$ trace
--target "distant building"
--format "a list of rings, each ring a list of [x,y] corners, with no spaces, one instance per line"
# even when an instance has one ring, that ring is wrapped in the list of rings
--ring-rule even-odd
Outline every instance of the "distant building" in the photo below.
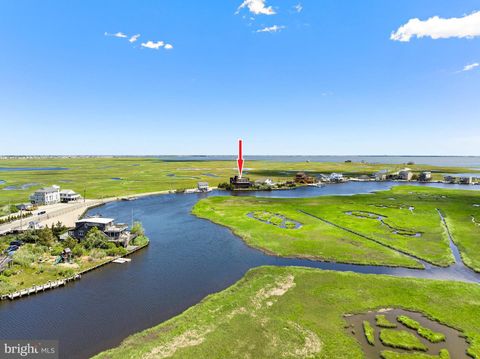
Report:
[[[31,203],[38,205],[44,205],[55,204],[60,202],[60,186],[54,186],[42,188],[34,192],[30,197]]]
[[[424,182],[430,181],[432,178],[432,173],[429,171],[423,171],[419,176],[419,181]]]
[[[338,183],[340,182],[344,182],[345,180],[343,174],[335,173],[331,173],[329,177],[330,182]]]
[[[270,179],[264,179],[266,180],[260,179],[262,180],[257,180],[255,181],[255,185],[260,186],[266,186],[270,187],[274,185],[273,181]]]
[[[230,184],[234,186],[235,189],[247,189],[251,187],[252,185],[248,177],[240,178],[239,176],[235,176],[230,178]]]
[[[301,184],[308,184],[315,183],[315,181],[314,177],[309,176],[304,172],[298,172],[295,177],[295,182]]]
[[[117,225],[112,218],[96,217],[91,217],[78,220],[75,224],[75,228],[69,231],[69,235],[76,239],[80,241],[84,239],[88,232],[94,227],[100,230],[106,237],[110,241],[119,244],[123,245],[125,248],[131,240],[131,235],[126,224],[118,223]]]
[[[409,169],[404,169],[400,171],[399,171],[398,175],[398,179],[400,180],[404,180],[409,181],[412,179],[413,175],[412,171]]]
[[[68,190],[61,190],[60,193],[60,201],[63,203],[67,203],[80,200],[81,198],[81,196],[72,190],[66,189]]]
[[[209,190],[209,186],[208,182],[199,182],[198,181],[197,186],[198,191],[203,192],[208,192]]]
[[[374,179],[377,181],[385,181],[387,178],[388,170],[382,170],[373,174]]]
[[[473,178],[471,177],[460,177],[459,183],[460,182],[462,184],[473,184]]]
[[[445,175],[447,176],[444,176],[444,182],[448,183],[453,184],[457,182],[457,178],[453,176],[449,175]]]
[[[317,181],[320,182],[329,182],[330,180],[329,176],[328,176],[324,174],[319,174],[317,177]]]

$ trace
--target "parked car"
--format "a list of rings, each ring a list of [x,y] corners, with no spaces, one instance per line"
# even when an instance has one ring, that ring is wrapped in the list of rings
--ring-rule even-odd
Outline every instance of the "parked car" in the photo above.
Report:
[[[10,246],[17,246],[19,247],[23,245],[24,244],[23,241],[19,240],[15,240],[11,242],[10,241]]]
[[[40,211],[36,214],[40,216],[41,215],[47,214],[46,213],[46,211]]]
[[[7,249],[7,250],[5,251],[10,252],[18,250],[19,246],[15,245],[10,245]]]

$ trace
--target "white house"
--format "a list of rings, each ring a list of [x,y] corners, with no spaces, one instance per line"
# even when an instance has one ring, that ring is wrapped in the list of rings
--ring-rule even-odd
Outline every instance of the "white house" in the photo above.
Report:
[[[201,192],[207,192],[209,191],[209,187],[208,182],[198,182],[197,185],[197,190]]]
[[[343,182],[345,180],[343,176],[343,174],[333,173],[331,173],[329,177],[330,181],[333,182]]]
[[[40,205],[46,205],[58,203],[60,202],[60,187],[55,185],[39,189],[30,196],[30,200],[33,204]]]
[[[381,170],[373,174],[376,181],[385,181],[387,178],[388,170]]]
[[[67,189],[65,190],[61,190],[60,193],[60,201],[63,203],[67,203],[79,200],[81,197],[81,196],[72,190]]]

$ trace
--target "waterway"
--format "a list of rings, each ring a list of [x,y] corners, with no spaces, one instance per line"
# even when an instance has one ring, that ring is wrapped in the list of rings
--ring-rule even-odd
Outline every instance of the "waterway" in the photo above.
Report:
[[[73,282],[66,287],[15,301],[0,303],[0,339],[54,339],[60,341],[60,358],[86,358],[105,349],[118,345],[120,341],[129,335],[160,323],[180,313],[212,293],[220,291],[235,283],[251,268],[263,265],[292,265],[361,273],[457,280],[479,282],[480,275],[473,273],[460,262],[448,268],[440,268],[429,265],[423,270],[342,264],[270,256],[249,247],[228,229],[192,215],[190,210],[198,200],[207,196],[225,195],[225,192],[214,191],[207,194],[171,194],[145,197],[132,201],[112,202],[88,212],[115,218],[120,222],[130,223],[132,218],[142,222],[151,241],[150,247],[131,256],[132,262],[125,264],[111,264],[86,275],[79,281]],[[352,182],[321,187],[304,187],[295,190],[235,193],[239,196],[302,197],[329,195],[347,195],[372,192],[389,188],[393,184],[385,182]],[[480,186],[430,184],[440,187],[471,189],[480,189]]]

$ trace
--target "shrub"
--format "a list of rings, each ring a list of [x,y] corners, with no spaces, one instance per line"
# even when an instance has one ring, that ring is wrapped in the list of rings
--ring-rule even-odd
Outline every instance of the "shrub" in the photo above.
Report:
[[[103,259],[106,255],[106,251],[101,249],[95,248],[89,252],[89,256],[93,259]]]
[[[85,254],[85,250],[83,246],[79,244],[77,244],[73,247],[72,252],[73,256],[78,257],[80,257],[84,255]]]
[[[143,236],[145,231],[141,223],[141,222],[136,221],[133,225],[130,232],[133,234],[140,236]]]

